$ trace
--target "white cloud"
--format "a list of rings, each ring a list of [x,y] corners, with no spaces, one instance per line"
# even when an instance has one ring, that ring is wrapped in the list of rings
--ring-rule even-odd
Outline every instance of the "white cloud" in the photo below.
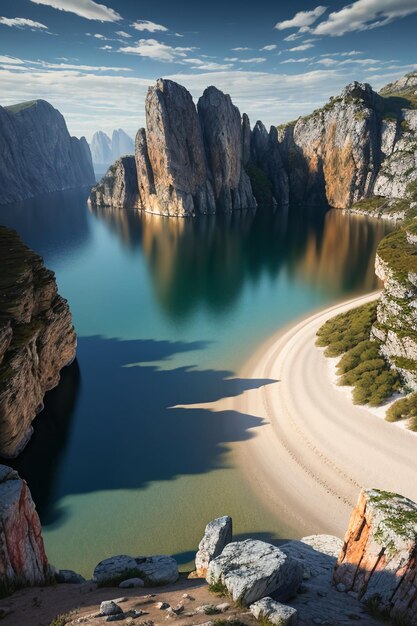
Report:
[[[417,4],[416,0],[356,0],[356,1],[342,8],[341,10],[330,13],[327,19],[316,26],[313,31],[314,34],[336,36],[340,36],[348,32],[369,30],[386,25],[395,19],[407,16],[417,12]]]
[[[112,50],[112,46],[108,45],[103,45],[105,46],[101,46],[100,49],[103,50]]]
[[[103,40],[107,40],[107,39],[104,35],[100,34],[94,34],[93,37],[99,39]]]
[[[321,17],[328,7],[323,6],[318,6],[314,9],[309,11],[301,11],[295,14],[293,18],[279,22],[275,26],[276,29],[281,30],[292,28],[296,28],[309,27]]]
[[[302,58],[290,58],[284,61],[280,62],[282,64],[295,63],[299,63],[306,62],[310,61],[313,57],[306,57]]]
[[[2,24],[11,27],[23,28],[42,29],[47,29],[47,26],[39,22],[30,19],[17,17],[13,18],[0,17],[0,24]]]
[[[154,60],[171,62],[177,60],[182,57],[186,57],[186,52],[192,51],[194,48],[180,47],[173,47],[153,39],[140,39],[135,45],[123,47],[119,51],[123,53],[136,54],[143,57],[149,58]]]
[[[333,58],[325,57],[315,61],[318,63],[327,67],[334,66],[332,65],[336,65],[340,62],[339,61]]]
[[[277,45],[275,44],[268,44],[270,45],[266,45],[259,50],[264,51],[271,51],[276,49],[277,47]]]
[[[148,31],[153,33],[158,31],[163,32],[169,31],[167,30],[169,29],[162,25],[146,20],[138,20],[132,24],[132,27],[139,31]]]
[[[202,61],[201,59],[195,59],[187,58],[189,59],[184,59],[180,62],[183,63],[192,64],[192,69],[197,69],[202,71],[206,70],[207,71],[214,71],[227,70],[233,67],[233,65],[229,63],[230,64],[221,64],[213,62]]]
[[[289,42],[294,41],[302,37],[302,34],[298,33],[293,33],[284,38],[284,41],[288,41]]]
[[[112,22],[121,20],[123,18],[116,11],[102,4],[98,4],[92,0],[29,0],[36,4],[48,6],[59,10],[73,13],[86,19],[104,22]]]
[[[239,58],[237,57],[226,57],[223,59],[227,62],[235,62],[239,61]]]
[[[83,65],[79,64],[57,63],[52,63],[44,61],[27,61],[28,66],[33,65],[37,65],[43,68],[51,70],[75,70],[81,72],[107,71],[122,72],[130,72],[133,70],[131,68],[123,67],[99,66]]]
[[[4,56],[0,55],[0,63],[5,64],[17,65],[21,65],[24,64],[24,61],[18,58],[8,56]]]
[[[255,63],[257,64],[262,63],[266,61],[266,58],[262,57],[253,57],[255,58],[245,59],[243,59],[239,62],[246,63]]]
[[[308,43],[304,44],[302,44],[300,45],[289,49],[290,52],[294,52],[303,51],[310,49],[314,47],[314,44]]]
[[[231,49],[233,50],[231,51],[247,51],[252,49],[253,48],[245,47],[236,47]]]
[[[126,32],[121,30],[122,31],[116,31],[116,34],[124,38],[130,38],[133,36]]]

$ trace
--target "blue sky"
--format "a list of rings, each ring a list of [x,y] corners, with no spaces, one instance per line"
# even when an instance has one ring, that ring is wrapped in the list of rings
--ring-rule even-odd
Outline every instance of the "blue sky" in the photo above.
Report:
[[[185,85],[197,100],[207,85],[213,84],[231,95],[241,112],[247,112],[253,125],[260,118],[266,124],[279,124],[309,112],[340,91],[343,86],[355,79],[370,82],[376,89],[417,67],[417,0],[356,0],[350,4],[337,0],[331,0],[321,4],[305,0],[263,1],[244,3],[233,0],[213,0],[209,2],[161,0],[155,1],[103,0],[104,4],[88,0],[0,0],[0,105],[38,98],[47,99],[63,113],[72,134],[90,137],[94,131],[122,127],[133,136],[138,128],[144,125],[144,103],[147,87],[158,77],[171,78]]]

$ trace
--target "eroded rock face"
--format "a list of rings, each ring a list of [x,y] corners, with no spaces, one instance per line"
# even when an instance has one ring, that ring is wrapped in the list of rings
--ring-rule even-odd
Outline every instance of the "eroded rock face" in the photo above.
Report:
[[[220,556],[211,561],[208,568],[206,579],[209,584],[223,584],[233,600],[248,605],[266,596],[273,594],[283,601],[295,593],[302,579],[303,569],[299,561],[287,555],[278,548],[262,541],[248,539],[241,542],[234,542],[227,544]]]
[[[269,597],[265,597],[250,606],[250,611],[256,619],[267,621],[267,623],[279,626],[288,626],[296,624],[297,616],[297,610],[289,606],[277,602]]]
[[[147,152],[152,172],[159,213],[166,215],[188,216],[198,213],[214,213],[216,208],[211,184],[209,180],[201,129],[196,109],[190,94],[185,88],[170,80],[159,79],[154,87],[149,88],[146,100],[146,130]],[[141,197],[144,208],[148,207],[148,198]]]
[[[334,575],[334,583],[344,585],[346,591],[354,591],[363,602],[374,601],[380,610],[387,612],[393,618],[408,620],[413,624],[417,618],[416,571],[417,529],[417,504],[397,494],[367,489],[361,492],[357,505],[352,514]]]
[[[225,546],[232,541],[232,519],[228,516],[223,516],[208,523],[205,529],[204,536],[199,545],[195,560],[196,570],[197,576],[204,578],[206,576],[208,566],[211,560],[221,554]]]
[[[25,481],[21,480],[17,472],[6,466],[0,464],[0,586],[3,593],[8,593],[19,587],[38,585],[43,585],[52,581],[52,573],[45,553],[39,518],[29,491]]]
[[[126,156],[117,160],[108,170],[101,182],[92,188],[88,201],[90,206],[96,208],[108,206],[112,206],[116,208],[141,208],[138,190],[138,184],[135,156]]]
[[[292,200],[298,204],[306,202],[311,205],[327,202],[331,206],[338,208],[346,208],[355,202],[371,193],[380,162],[380,142],[378,118],[375,107],[378,96],[368,84],[354,82],[346,87],[340,96],[331,100],[328,105],[306,117],[298,120],[293,127],[288,128],[281,138],[286,150]]]
[[[27,442],[32,432],[31,422],[43,407],[44,393],[58,384],[60,370],[74,359],[76,346],[76,337],[67,301],[58,294],[54,274],[46,268],[41,258],[23,244],[16,232],[0,226],[0,343],[0,455],[5,456],[16,456]]]
[[[281,154],[278,137],[277,127],[271,126],[269,134],[261,121],[257,121],[251,136],[251,162],[265,173],[271,183],[274,202],[279,207],[284,209],[288,208],[289,202],[289,184],[288,177]]]
[[[220,209],[227,212],[237,209],[256,208],[256,201],[253,195],[249,178],[243,167],[243,144],[241,122],[241,118],[238,108],[233,105],[230,96],[211,86],[205,90],[198,102],[197,107],[203,133],[205,149],[214,187],[216,202]]]
[[[6,204],[26,199],[43,193],[94,184],[95,180],[90,150],[85,138],[78,139],[69,135],[63,115],[44,100],[35,101],[8,107],[0,107],[0,144],[2,148],[0,155],[0,204]]]

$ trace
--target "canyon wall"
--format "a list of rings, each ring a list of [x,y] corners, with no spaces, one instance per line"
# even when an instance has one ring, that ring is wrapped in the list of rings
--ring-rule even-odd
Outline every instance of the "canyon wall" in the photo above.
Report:
[[[31,422],[42,409],[44,393],[58,384],[60,370],[75,358],[76,337],[67,301],[58,294],[54,273],[46,268],[41,258],[23,244],[16,232],[0,226],[0,333],[0,456],[16,456],[26,444],[32,433]]]
[[[0,155],[0,204],[7,204],[27,199],[45,193],[94,184],[95,180],[90,150],[84,137],[78,139],[69,135],[63,116],[47,102],[42,99],[7,107],[0,107],[0,143],[2,147]]]

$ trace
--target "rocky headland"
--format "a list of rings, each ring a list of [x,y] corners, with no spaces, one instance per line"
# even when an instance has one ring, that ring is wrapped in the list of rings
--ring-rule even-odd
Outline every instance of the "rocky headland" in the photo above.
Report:
[[[0,455],[6,457],[16,456],[26,444],[32,433],[32,421],[42,409],[44,394],[59,383],[60,370],[75,358],[76,337],[68,304],[58,293],[54,273],[45,267],[42,258],[24,245],[15,231],[0,226],[0,358]]]
[[[80,139],[70,136],[63,115],[50,104],[42,99],[0,108],[0,142],[2,146],[0,157],[0,204],[7,204],[27,199],[45,193],[94,184],[95,179],[89,146],[84,136]]]

